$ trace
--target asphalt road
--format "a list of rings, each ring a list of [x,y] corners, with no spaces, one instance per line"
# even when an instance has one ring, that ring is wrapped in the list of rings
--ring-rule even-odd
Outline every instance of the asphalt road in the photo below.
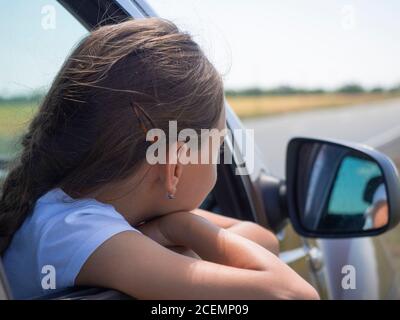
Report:
[[[247,120],[243,121],[246,127],[254,129],[256,143],[264,157],[265,162],[267,166],[273,174],[279,177],[284,177],[284,167],[287,142],[294,136],[303,136],[338,139],[364,143],[377,148],[390,143],[400,137],[400,99],[392,99],[383,101],[354,106],[309,111]]]

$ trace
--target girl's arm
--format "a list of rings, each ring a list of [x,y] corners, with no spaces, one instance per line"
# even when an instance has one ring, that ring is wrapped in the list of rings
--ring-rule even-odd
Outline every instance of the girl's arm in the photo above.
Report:
[[[270,251],[276,255],[280,254],[279,253],[279,242],[275,235],[272,232],[253,222],[248,221],[244,221],[233,218],[228,217],[217,214],[201,209],[196,209],[190,212],[203,217],[220,227],[242,236],[257,243]]]
[[[286,299],[290,298],[301,299],[318,299],[318,294],[310,285],[285,264],[267,250],[252,241],[218,227],[201,217],[188,213],[172,213],[154,221],[159,229],[160,240],[191,248],[205,260],[199,260],[181,255],[169,250],[147,236],[132,232],[123,232],[114,236],[97,248],[84,265],[75,281],[76,285],[100,286],[115,289],[140,299]]]

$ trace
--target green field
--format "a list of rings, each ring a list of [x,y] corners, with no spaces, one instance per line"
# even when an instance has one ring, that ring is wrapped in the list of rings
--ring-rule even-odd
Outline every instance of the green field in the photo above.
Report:
[[[362,104],[374,101],[399,97],[399,93],[363,93],[351,94],[326,93],[322,94],[308,94],[278,95],[270,96],[266,95],[258,96],[229,96],[226,98],[239,117],[251,117],[271,115],[290,112],[295,112],[319,108],[343,107],[356,104]],[[18,139],[25,129],[37,109],[37,103],[33,102],[0,102],[0,157],[9,157],[17,151],[18,147]]]
[[[400,95],[397,91],[396,93],[335,93],[313,94],[304,94],[276,95],[270,96],[266,95],[254,96],[228,96],[227,100],[239,117],[243,118],[274,115],[285,113],[302,111],[316,109],[338,107],[345,107],[351,105],[361,105],[372,102],[387,99],[398,98]]]
[[[10,156],[15,153],[18,149],[18,139],[22,133],[23,133],[32,117],[37,109],[37,105],[32,103],[0,103],[0,156],[6,157]]]

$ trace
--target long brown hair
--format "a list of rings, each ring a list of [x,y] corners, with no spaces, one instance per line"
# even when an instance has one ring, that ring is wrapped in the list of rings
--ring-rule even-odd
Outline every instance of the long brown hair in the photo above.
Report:
[[[82,40],[63,65],[21,141],[22,150],[10,169],[2,187],[0,198],[0,254],[6,249],[12,236],[32,210],[37,199],[56,185],[79,196],[90,190],[94,190],[103,184],[125,178],[134,172],[144,159],[147,145],[140,121],[132,109],[132,105],[136,106],[156,123],[158,127],[168,133],[168,120],[177,120],[178,130],[185,128],[201,129],[215,127],[223,106],[223,86],[221,77],[200,48],[187,33],[181,31],[170,21],[158,18],[146,18],[98,28]]]

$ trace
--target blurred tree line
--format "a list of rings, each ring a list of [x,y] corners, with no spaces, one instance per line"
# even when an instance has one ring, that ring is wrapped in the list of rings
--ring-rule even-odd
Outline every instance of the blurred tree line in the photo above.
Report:
[[[327,90],[322,88],[308,89],[284,85],[268,89],[258,88],[256,87],[240,89],[226,89],[224,93],[228,96],[249,96],[280,95],[309,94],[343,93],[346,94],[369,93],[400,93],[400,85],[391,88],[377,87],[367,89],[360,85],[355,83],[351,83],[342,86],[334,90]],[[43,98],[45,93],[41,91],[37,91],[26,95],[17,95],[9,97],[4,97],[0,95],[0,105],[9,104],[24,104],[28,103],[33,104],[39,104]]]
[[[21,104],[39,104],[42,99],[43,99],[44,95],[44,93],[40,92],[32,92],[34,93],[23,95],[17,95],[9,97],[4,97],[0,95],[0,105],[3,104],[9,104],[7,105],[14,104],[18,105]]]
[[[249,88],[234,90],[236,89],[229,89],[225,90],[226,96],[252,96],[275,95],[282,95],[305,94],[314,94],[337,93],[351,94],[364,93],[400,93],[400,85],[392,87],[393,88],[376,87],[369,89],[367,89],[360,85],[355,83],[350,83],[333,90],[327,90],[322,88],[308,89],[289,86],[284,85],[269,89],[255,88]]]

